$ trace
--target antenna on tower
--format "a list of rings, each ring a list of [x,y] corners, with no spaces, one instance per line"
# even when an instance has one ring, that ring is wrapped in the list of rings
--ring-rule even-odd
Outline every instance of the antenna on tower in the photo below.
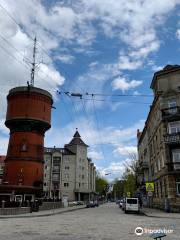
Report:
[[[31,63],[32,67],[31,72],[31,78],[30,85],[33,86],[34,86],[34,79],[35,75],[36,63],[36,43],[37,41],[35,36],[34,40],[33,53],[33,62]]]

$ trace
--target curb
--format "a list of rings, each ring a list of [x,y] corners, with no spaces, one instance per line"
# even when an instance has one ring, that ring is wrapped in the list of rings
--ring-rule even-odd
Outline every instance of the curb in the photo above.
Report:
[[[178,217],[170,216],[172,217],[168,216],[160,216],[154,215],[150,215],[144,212],[142,212],[144,216],[145,215],[147,217],[160,218],[167,219],[165,218],[169,219],[173,219],[171,218],[176,219],[180,219],[180,217]]]
[[[14,216],[15,215],[7,216],[3,216],[5,217],[0,216],[0,219],[9,219],[24,218],[31,218],[44,217],[56,215],[68,212],[71,212],[84,209],[87,207],[81,207],[83,208],[78,208],[63,210],[58,212],[54,212],[42,214],[36,215],[31,215],[25,216],[27,215],[22,216],[22,215],[20,216],[16,215]]]

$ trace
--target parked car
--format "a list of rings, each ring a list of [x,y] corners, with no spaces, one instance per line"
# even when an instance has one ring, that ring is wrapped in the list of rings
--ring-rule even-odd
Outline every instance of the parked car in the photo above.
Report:
[[[119,198],[117,201],[116,199],[116,204],[119,204],[121,200]]]
[[[139,208],[140,210],[139,205],[139,199],[137,198],[125,198],[125,202],[123,204],[123,208],[125,212],[125,213],[130,212],[138,212],[139,214]]]
[[[78,205],[78,202],[77,201],[73,201],[72,204],[74,206]]]
[[[84,202],[83,201],[79,201],[78,200],[77,205],[84,205]]]
[[[86,203],[86,207],[89,208],[95,207],[95,205],[93,201],[90,201]]]
[[[89,208],[98,207],[99,205],[98,201],[96,200],[94,201],[90,201],[86,203],[86,207]]]

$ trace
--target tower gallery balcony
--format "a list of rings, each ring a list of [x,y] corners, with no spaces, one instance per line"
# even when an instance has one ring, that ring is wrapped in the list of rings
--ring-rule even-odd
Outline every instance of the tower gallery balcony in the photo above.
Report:
[[[164,142],[168,144],[176,144],[180,143],[180,132],[177,133],[169,134],[164,135]]]
[[[162,112],[162,119],[165,120],[171,120],[169,121],[174,120],[175,120],[180,118],[180,108],[179,106],[175,106],[177,107],[165,108],[161,110]]]

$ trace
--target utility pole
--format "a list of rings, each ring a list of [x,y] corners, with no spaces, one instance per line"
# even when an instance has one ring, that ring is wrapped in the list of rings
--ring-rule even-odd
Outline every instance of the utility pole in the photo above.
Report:
[[[31,72],[31,78],[30,85],[33,86],[34,86],[34,80],[36,65],[36,43],[37,41],[35,36],[34,40],[33,53],[33,62],[31,63],[32,67]]]

